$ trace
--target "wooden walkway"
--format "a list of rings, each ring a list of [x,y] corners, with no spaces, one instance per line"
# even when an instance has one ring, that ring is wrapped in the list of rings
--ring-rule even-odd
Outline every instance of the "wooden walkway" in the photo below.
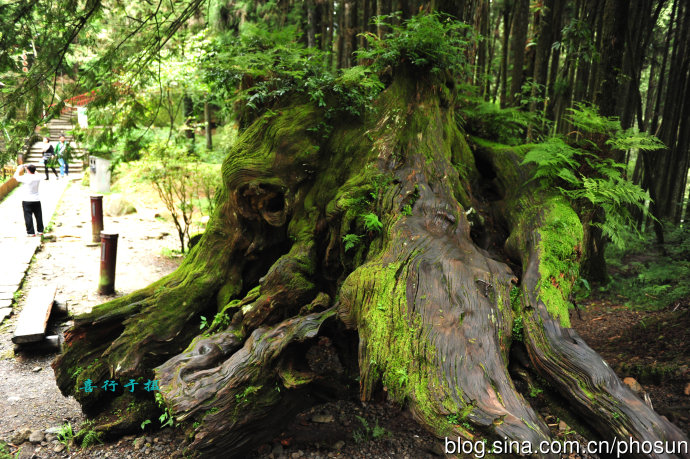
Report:
[[[27,237],[23,217],[19,187],[0,203],[0,323],[11,314],[14,295],[20,288],[33,256],[41,243],[41,237]],[[43,218],[45,227],[49,224],[62,195],[68,184],[67,180],[52,180],[42,181],[39,190],[41,198]],[[73,179],[81,178],[81,174],[75,175]]]

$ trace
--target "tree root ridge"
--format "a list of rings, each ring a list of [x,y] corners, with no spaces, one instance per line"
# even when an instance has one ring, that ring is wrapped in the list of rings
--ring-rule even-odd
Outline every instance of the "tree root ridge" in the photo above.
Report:
[[[287,347],[316,338],[324,322],[336,316],[333,308],[322,312],[289,319],[271,328],[259,328],[253,331],[242,347],[233,352],[239,343],[235,335],[229,332],[223,332],[205,340],[198,341],[194,347],[183,354],[172,359],[156,369],[156,375],[160,378],[165,396],[178,421],[193,420],[203,421],[197,429],[190,448],[196,451],[230,451],[233,457],[238,457],[257,442],[266,439],[268,425],[275,426],[285,421],[282,416],[283,410],[290,412],[305,406],[305,389],[313,380],[328,376],[310,371],[295,371],[287,361],[291,359]],[[214,363],[229,354],[229,358],[208,369],[209,354],[213,355]],[[228,433],[220,439],[213,435],[219,428]],[[281,416],[270,415],[280,409]],[[225,352],[221,349],[223,341],[227,347]]]

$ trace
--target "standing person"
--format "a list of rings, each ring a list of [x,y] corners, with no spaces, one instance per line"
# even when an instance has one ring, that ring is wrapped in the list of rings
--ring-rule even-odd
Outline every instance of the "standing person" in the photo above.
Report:
[[[36,166],[32,164],[27,166],[23,165],[19,166],[14,174],[14,178],[19,182],[24,184],[21,191],[22,205],[26,228],[27,235],[31,237],[35,236],[33,222],[34,215],[36,219],[36,228],[39,235],[43,234],[44,229],[42,215],[42,210],[39,193],[39,187],[41,180],[39,176],[35,174]],[[26,172],[22,175],[20,175],[21,172]]]
[[[42,151],[43,157],[43,161],[45,168],[46,179],[44,180],[49,180],[48,168],[50,168],[58,179],[58,174],[54,167],[51,163],[52,158],[55,156],[54,151],[54,147],[50,143],[48,137],[44,137],[42,142],[46,145]]]
[[[69,158],[67,155],[67,150],[68,146],[65,141],[66,139],[64,135],[60,135],[59,140],[55,147],[55,154],[58,160],[60,167],[60,177],[68,176],[69,172]]]

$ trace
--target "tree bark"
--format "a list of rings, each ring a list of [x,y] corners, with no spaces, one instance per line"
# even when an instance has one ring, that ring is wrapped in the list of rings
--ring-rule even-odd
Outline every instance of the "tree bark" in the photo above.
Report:
[[[527,441],[535,445],[551,438],[545,422],[517,390],[508,369],[512,351],[528,354],[527,368],[545,378],[605,439],[684,440],[684,434],[638,399],[569,326],[568,299],[582,256],[583,227],[574,211],[558,193],[536,189],[530,170],[521,164],[524,151],[473,138],[469,146],[455,119],[452,91],[438,91],[439,85],[451,85],[439,76],[422,75],[400,68],[365,120],[341,120],[327,141],[312,128],[323,120],[322,109],[294,100],[277,112],[260,118],[243,133],[223,165],[224,188],[206,232],[177,271],[145,289],[100,306],[78,318],[66,335],[65,350],[53,364],[61,392],[74,396],[91,416],[97,415],[96,430],[137,431],[145,412],[134,410],[115,420],[106,413],[130,403],[129,392],[88,394],[78,391],[85,380],[153,378],[160,380],[162,397],[168,410],[190,435],[189,451],[207,457],[242,457],[288,422],[289,413],[322,400],[356,393],[365,401],[384,389],[388,397],[407,406],[419,421],[437,435],[478,439],[477,430],[488,438]],[[198,335],[200,316],[217,314],[208,332]],[[356,235],[354,247],[346,249],[342,238]],[[364,224],[364,215],[381,222],[381,227]],[[520,324],[524,325],[522,342],[512,331]]]
[[[519,104],[521,90],[524,79],[523,69],[527,34],[529,23],[529,0],[516,0],[514,8],[511,30],[511,57],[510,62],[512,66],[511,77],[510,92],[508,98],[510,105],[515,106]]]
[[[212,128],[211,109],[210,105],[207,100],[204,103],[204,109],[205,129],[206,145],[206,149],[210,150],[213,148],[212,133]]]
[[[504,3],[502,11],[503,26],[502,49],[501,66],[500,71],[501,75],[500,98],[500,104],[501,108],[505,108],[508,104],[508,73],[509,45],[511,14],[511,9]]]
[[[535,54],[535,58],[533,79],[535,84],[532,90],[532,96],[533,102],[529,111],[537,112],[536,98],[546,98],[546,91],[548,68],[549,58],[551,51],[553,40],[554,10],[557,6],[556,3],[562,0],[547,0],[544,4],[545,10],[540,21],[539,30]],[[544,107],[539,107],[540,110]]]

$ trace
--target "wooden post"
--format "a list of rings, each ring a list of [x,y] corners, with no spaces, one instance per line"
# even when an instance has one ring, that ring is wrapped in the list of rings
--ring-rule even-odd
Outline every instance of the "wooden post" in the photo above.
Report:
[[[102,200],[103,196],[90,196],[91,208],[92,236],[92,241],[96,243],[101,242],[101,233],[104,229],[103,216],[103,211]]]
[[[101,256],[99,285],[98,292],[101,294],[112,294],[115,292],[114,285],[115,281],[117,246],[118,234],[101,233]]]

